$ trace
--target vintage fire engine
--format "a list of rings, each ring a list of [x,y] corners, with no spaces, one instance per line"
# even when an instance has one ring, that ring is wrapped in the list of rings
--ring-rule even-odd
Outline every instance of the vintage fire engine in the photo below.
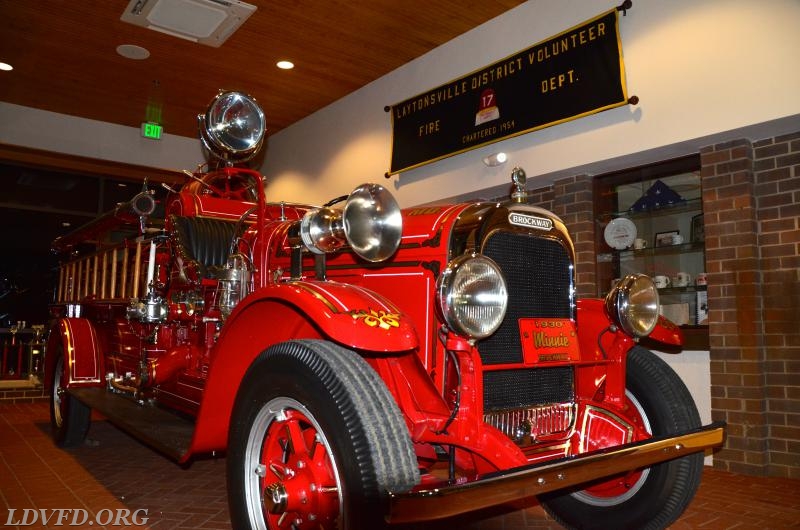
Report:
[[[384,187],[369,183],[320,207],[266,200],[262,176],[245,165],[260,149],[265,132],[263,111],[244,93],[222,92],[199,118],[202,142],[214,158],[159,202],[149,190],[53,244],[65,257],[60,269],[46,360],[54,439],[62,447],[82,443],[94,408],[124,430],[182,463],[210,455],[225,455],[231,519],[235,528],[372,528],[444,518],[525,498],[536,498],[567,527],[662,528],[677,518],[689,503],[700,481],[704,450],[722,444],[725,428],[718,423],[702,427],[689,391],[663,361],[637,343],[641,337],[679,345],[681,331],[658,315],[658,293],[649,277],[634,274],[621,280],[605,299],[575,299],[574,244],[558,216],[525,203],[524,171],[515,169],[511,200],[401,209]]]

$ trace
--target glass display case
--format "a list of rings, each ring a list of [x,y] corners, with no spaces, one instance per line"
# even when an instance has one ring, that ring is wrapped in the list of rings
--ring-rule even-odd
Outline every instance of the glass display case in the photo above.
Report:
[[[708,310],[701,180],[698,169],[670,173],[668,167],[661,171],[636,171],[624,178],[620,175],[607,179],[600,179],[596,220],[597,246],[597,280],[598,296],[604,296],[617,280],[631,273],[643,273],[653,278],[659,290],[663,315],[685,329],[700,328],[706,332]],[[672,171],[682,167],[679,163]],[[683,170],[691,165],[683,164]]]

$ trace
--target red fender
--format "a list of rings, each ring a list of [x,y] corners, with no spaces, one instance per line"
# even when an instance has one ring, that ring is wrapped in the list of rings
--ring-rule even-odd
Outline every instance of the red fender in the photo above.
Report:
[[[577,302],[578,335],[583,360],[603,360],[616,364],[617,369],[607,370],[599,365],[578,369],[576,376],[577,383],[585,385],[581,392],[590,395],[599,388],[599,382],[603,381],[606,398],[609,402],[623,403],[625,394],[625,355],[636,344],[635,340],[620,329],[611,332],[612,322],[606,312],[604,299],[582,299]],[[665,318],[659,317],[658,322],[648,338],[668,344],[681,345],[683,340],[681,330]]]
[[[55,352],[60,348],[65,357],[67,369],[66,378],[61,380],[66,382],[66,388],[97,386],[102,386],[104,378],[100,344],[95,328],[89,320],[80,318],[63,318],[58,320],[52,325],[47,344],[45,367],[45,387],[49,388],[52,382],[56,358]]]
[[[370,291],[359,287],[335,282],[303,281],[269,286],[258,290],[240,303],[229,317],[212,352],[211,364],[198,416],[193,440],[189,450],[181,460],[185,461],[194,454],[223,450],[227,445],[228,428],[239,383],[243,380],[246,372],[257,356],[272,344],[299,338],[324,338],[354,349],[376,352],[412,352],[418,348],[419,341],[411,320],[394,305]]]
[[[334,341],[351,348],[379,352],[390,352],[409,351],[418,347],[419,343],[416,331],[410,318],[391,302],[370,290],[359,286],[331,281],[298,281],[284,284],[273,285],[258,291],[253,301],[268,299],[281,300],[298,308],[301,313],[309,316],[327,337]],[[230,316],[236,318],[236,312]]]
[[[577,314],[579,339],[584,360],[587,353],[598,349],[597,340],[604,330],[612,324],[605,310],[604,300],[599,299],[579,299],[577,303]],[[655,327],[648,338],[665,344],[679,346],[683,344],[683,335],[681,329],[663,316],[659,316]],[[613,334],[607,332],[603,338],[604,347],[613,348],[613,344],[618,343],[618,350],[626,351],[632,347],[633,338],[628,336],[620,330]]]
[[[683,346],[683,334],[680,328],[675,324],[663,316],[659,316],[657,324],[653,331],[650,333],[649,338],[665,344],[679,346]]]

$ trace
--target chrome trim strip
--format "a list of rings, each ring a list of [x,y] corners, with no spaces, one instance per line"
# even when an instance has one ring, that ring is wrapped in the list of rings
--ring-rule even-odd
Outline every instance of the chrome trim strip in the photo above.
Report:
[[[721,445],[725,438],[724,422],[716,422],[703,427],[674,436],[655,438],[591,453],[523,467],[500,473],[488,475],[481,479],[469,483],[403,493],[390,493],[390,505],[386,519],[390,524],[409,523],[443,518],[543,494],[634,469],[641,468]]]

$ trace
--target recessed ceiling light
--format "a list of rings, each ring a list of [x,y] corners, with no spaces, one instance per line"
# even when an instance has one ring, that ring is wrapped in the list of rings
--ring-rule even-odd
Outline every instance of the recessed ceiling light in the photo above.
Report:
[[[282,60],[277,63],[276,66],[281,69],[288,70],[294,68],[294,64],[290,61],[286,60]]]
[[[13,70],[13,67],[9,64],[2,62],[0,62],[0,70],[5,71],[9,71]]]
[[[147,59],[150,55],[150,52],[145,48],[136,45],[128,44],[125,44],[117,46],[116,50],[118,54],[128,59],[141,60]]]

